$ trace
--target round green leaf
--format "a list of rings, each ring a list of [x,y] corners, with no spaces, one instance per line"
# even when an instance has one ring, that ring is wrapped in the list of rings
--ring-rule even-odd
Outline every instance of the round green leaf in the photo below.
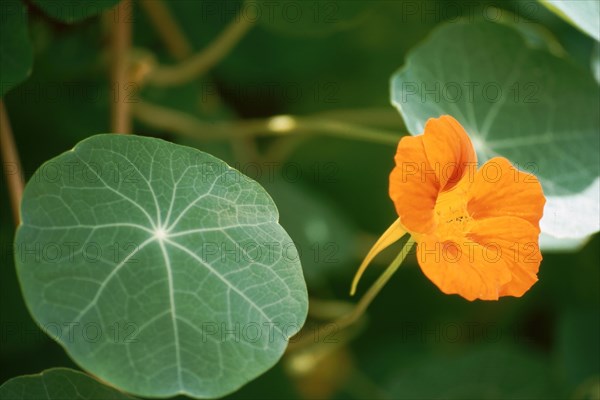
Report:
[[[62,22],[69,23],[77,22],[98,14],[105,10],[109,9],[115,6],[121,0],[96,0],[92,2],[88,0],[71,0],[67,1],[45,0],[31,0],[48,15]],[[115,15],[114,18],[119,18],[125,21],[131,21],[132,15]]]
[[[60,400],[70,399],[93,400],[133,400],[134,398],[126,395],[112,388],[106,386],[87,375],[77,371],[65,368],[55,368],[44,371],[39,374],[21,376],[11,379],[0,386],[0,397],[4,400],[26,400],[37,399]]]
[[[600,130],[598,86],[589,72],[546,52],[529,47],[521,35],[509,26],[488,22],[447,24],[435,31],[428,40],[411,52],[404,67],[392,76],[391,100],[404,117],[408,130],[413,134],[421,134],[427,119],[444,114],[451,114],[460,121],[471,136],[481,163],[497,155],[508,157],[518,168],[537,174],[548,200],[541,223],[542,231],[556,237],[583,237],[599,230],[599,162]]]
[[[3,0],[0,5],[0,97],[3,97],[9,90],[23,81],[28,77],[31,72],[33,57],[33,50],[28,36],[27,21],[27,13],[25,5],[20,0]]]
[[[16,264],[26,303],[37,322],[60,343],[78,364],[100,378],[126,391],[143,396],[168,396],[184,394],[194,397],[218,397],[233,391],[274,365],[284,352],[289,338],[301,328],[307,314],[307,293],[297,252],[290,238],[278,223],[278,212],[271,199],[261,186],[218,159],[200,151],[151,138],[115,135],[98,135],[81,142],[73,149],[42,165],[27,184],[22,203],[22,223],[16,234]]]

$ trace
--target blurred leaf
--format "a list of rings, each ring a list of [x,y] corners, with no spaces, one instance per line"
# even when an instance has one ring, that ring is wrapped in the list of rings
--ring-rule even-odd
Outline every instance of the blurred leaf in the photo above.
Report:
[[[402,50],[409,48],[426,35],[429,28],[437,24],[434,19],[422,20],[418,15],[402,16],[402,2],[379,1],[375,2],[350,1],[344,2],[249,2],[244,6],[241,1],[216,2],[212,0],[191,2],[168,2],[169,7],[196,51],[203,49],[217,37],[241,10],[241,18],[250,18],[253,10],[260,9],[260,18],[235,48],[212,72],[215,82],[208,95],[213,97],[215,92],[243,117],[254,117],[285,113],[301,114],[329,109],[357,107],[389,106],[388,91],[388,75],[402,60]],[[144,17],[136,20],[136,44],[160,52],[164,47],[148,27]],[[292,12],[295,7],[302,8],[302,16],[295,22]],[[315,21],[314,12],[320,12]],[[290,14],[289,18],[285,16],[286,9]],[[174,62],[165,57],[166,62]]]
[[[578,0],[574,1],[556,0],[540,0],[544,5],[561,17],[578,28],[597,41],[600,41],[600,2],[597,0]]]
[[[2,226],[0,233],[0,238],[2,267],[0,270],[1,277],[0,282],[0,311],[0,322],[1,332],[0,341],[2,345],[0,348],[0,353],[4,358],[18,353],[27,349],[35,349],[48,340],[47,336],[36,326],[28,312],[23,301],[22,296],[14,267],[13,236],[12,227]]]
[[[244,17],[249,18],[255,15],[257,20],[267,29],[290,36],[302,36],[325,37],[333,33],[354,28],[364,23],[369,13],[378,6],[378,2],[368,1],[340,1],[318,0],[307,2],[300,2],[292,0],[282,0],[275,2],[268,0],[259,0],[254,3],[249,2],[242,5],[241,10]]]
[[[44,11],[48,15],[62,22],[69,23],[75,23],[100,13],[115,6],[121,0],[95,0],[91,2],[88,0],[71,0],[67,1],[45,0],[33,0],[31,1]],[[114,15],[114,18],[124,18],[132,22],[131,15]]]
[[[22,206],[23,221],[16,234],[15,245],[20,249],[38,249],[35,255],[25,252],[16,258],[17,269],[26,302],[34,318],[42,325],[57,323],[70,328],[66,334],[54,337],[77,363],[103,380],[130,392],[148,396],[168,396],[183,393],[198,397],[218,397],[233,391],[271,367],[281,356],[286,347],[288,338],[301,328],[307,313],[307,295],[300,265],[290,238],[277,222],[277,209],[263,188],[214,157],[199,151],[151,138],[115,135],[98,135],[81,142],[72,150],[44,164],[30,180],[25,190]]]
[[[335,180],[336,165],[332,163],[323,165],[314,165],[312,169],[303,171],[298,164],[285,164],[275,171],[277,178],[269,178],[263,179],[263,184],[278,206],[280,213],[280,222],[290,235],[298,249],[303,270],[309,286],[322,284],[326,278],[355,260],[356,236],[354,227],[345,215],[328,199],[321,194],[296,181],[301,173],[312,175],[312,179],[319,180]]]
[[[3,0],[0,4],[0,97],[2,97],[12,88],[24,81],[31,73],[33,58],[33,51],[28,36],[27,19],[27,11],[25,5],[19,0]]]
[[[597,283],[600,279],[600,269],[597,264],[600,259],[600,236],[596,233],[582,249],[576,253],[569,253],[545,254],[540,270],[539,276],[541,285],[535,284],[543,291],[546,302],[553,301],[557,307],[580,308],[599,307],[600,287]]]
[[[90,400],[133,400],[134,398],[104,385],[87,375],[78,371],[65,368],[55,368],[44,371],[41,374],[22,376],[11,379],[0,386],[0,397],[4,400],[29,400],[36,399],[59,400],[73,399]]]
[[[591,61],[591,65],[592,71],[597,82],[600,84],[600,43],[597,43],[594,48],[592,55]]]
[[[502,346],[487,345],[472,349],[453,356],[432,356],[424,358],[410,365],[402,366],[390,380],[388,391],[396,399],[455,399],[459,400],[474,399],[521,399],[544,398],[562,398],[553,384],[553,376],[545,360],[522,349]]]
[[[557,326],[557,351],[562,372],[566,375],[567,380],[573,387],[577,387],[593,376],[600,374],[600,343],[597,338],[600,338],[600,317],[597,309],[589,309],[567,308],[560,314]]]
[[[528,47],[518,33],[507,26],[486,22],[469,24],[461,23],[446,25],[435,31],[428,40],[409,54],[406,65],[392,77],[392,101],[404,117],[409,131],[414,135],[422,133],[426,119],[444,114],[453,115],[462,123],[471,136],[481,163],[497,155],[506,156],[521,169],[534,173],[539,177],[548,200],[541,224],[543,232],[559,237],[582,237],[597,231],[600,217],[598,197],[600,155],[596,149],[600,146],[600,131],[598,86],[590,75],[564,60]]]
[[[393,165],[394,147],[377,144],[357,142],[334,138],[316,136],[309,139],[300,146],[289,160],[290,164],[299,166],[302,171],[310,171],[317,167],[323,170],[325,165],[331,165],[335,167],[328,179],[315,180],[308,174],[304,174],[303,182],[331,198],[335,206],[340,208],[344,214],[352,216],[355,223],[363,229],[381,234],[395,215],[393,206],[388,194],[388,177]]]
[[[143,88],[140,94],[143,99],[153,104],[160,105],[179,111],[187,113],[198,118],[203,121],[224,121],[232,119],[235,115],[215,94],[216,89],[215,84],[207,80],[198,80],[184,85],[166,88],[148,86]],[[201,140],[204,132],[198,132],[197,138]],[[136,97],[133,102],[140,101]]]
[[[92,134],[108,131],[110,119],[109,108],[111,101],[131,101],[136,99],[136,87],[112,87],[108,81],[101,55],[97,50],[103,45],[99,21],[91,21],[83,26],[69,27],[55,31],[49,27],[47,21],[33,20],[32,41],[35,47],[34,69],[30,79],[10,92],[5,99],[15,134],[17,143],[26,156],[21,158],[26,168],[31,172],[50,157],[72,147],[79,141]],[[28,146],[39,138],[40,132],[46,132],[44,137],[52,137],[42,146]]]
[[[544,50],[558,57],[565,57],[566,51],[563,46],[554,33],[541,23],[534,23],[531,19],[509,11],[500,9],[494,9],[494,7],[487,6],[488,10],[482,11],[482,13],[496,13],[500,16],[496,22],[505,24],[518,31],[524,38],[528,46],[541,50]],[[517,10],[538,10],[537,4],[532,4],[532,0],[522,1],[517,0]],[[535,18],[537,13],[530,17]]]

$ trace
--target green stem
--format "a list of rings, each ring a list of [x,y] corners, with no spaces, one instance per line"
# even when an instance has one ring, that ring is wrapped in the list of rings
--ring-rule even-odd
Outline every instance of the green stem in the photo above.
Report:
[[[148,76],[149,83],[157,86],[161,86],[165,87],[182,85],[195,79],[203,75],[225,58],[249,31],[255,24],[256,19],[249,16],[238,14],[221,33],[218,37],[213,40],[205,49],[187,58],[178,64],[170,66],[157,66],[155,70]]]
[[[219,122],[205,122],[190,114],[143,101],[133,104],[133,115],[140,121],[155,128],[164,129],[179,135],[202,140],[222,140],[234,138],[272,136],[289,137],[301,134],[323,134],[336,137],[390,145],[396,145],[402,135],[388,130],[369,128],[353,123],[347,123],[334,120],[333,117],[309,116],[276,116],[265,119],[242,120],[234,122],[225,121]]]
[[[20,225],[20,205],[24,188],[24,183],[21,165],[18,150],[16,146],[13,133],[11,127],[9,117],[4,105],[2,98],[0,98],[0,137],[2,158],[4,166],[4,171],[6,178],[15,225]]]
[[[299,128],[303,128],[306,130],[327,132],[331,136],[335,136],[347,139],[350,138],[358,140],[387,145],[397,145],[399,139],[399,135],[395,133],[379,129],[374,129],[367,127],[330,120],[318,118],[307,118],[299,120]]]
[[[111,105],[111,129],[113,133],[127,134],[132,133],[132,126],[131,105],[127,98],[121,94],[128,86],[130,81],[129,70],[129,54],[132,42],[132,23],[123,17],[125,15],[130,15],[133,5],[131,0],[124,0],[115,7],[115,14],[111,23],[111,70],[112,89],[116,92]],[[108,20],[110,14],[106,14]]]
[[[169,52],[175,59],[182,61],[189,57],[193,52],[192,47],[167,4],[164,0],[140,0],[139,3],[142,9],[144,10],[153,26]]]
[[[361,320],[362,317],[369,306],[383,288],[398,269],[405,259],[415,242],[411,236],[404,245],[400,252],[382,274],[363,296],[353,309],[347,314],[326,325],[329,326],[334,326],[338,332],[349,327]],[[311,334],[306,334],[291,342],[288,346],[288,352],[292,352],[303,349],[315,343],[314,338]]]
[[[396,257],[376,281],[362,297],[351,313],[339,319],[336,323],[339,330],[354,323],[361,318],[369,306],[383,288],[398,269],[415,243],[412,237],[410,237]]]

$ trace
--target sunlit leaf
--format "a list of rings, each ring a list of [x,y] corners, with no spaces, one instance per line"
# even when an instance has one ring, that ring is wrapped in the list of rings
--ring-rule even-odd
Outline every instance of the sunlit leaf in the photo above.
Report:
[[[36,321],[62,345],[78,364],[101,379],[126,391],[143,396],[171,396],[179,393],[197,397],[218,397],[233,391],[271,367],[283,354],[289,337],[301,328],[307,313],[307,294],[295,245],[278,222],[277,210],[271,199],[259,185],[210,155],[193,149],[150,138],[114,135],[98,135],[81,142],[73,149],[44,164],[28,182],[22,205],[22,222],[15,239],[17,269],[26,302]]]
[[[73,0],[67,1],[45,0],[31,0],[48,15],[62,22],[69,23],[77,22],[98,14],[105,10],[109,9],[115,6],[121,0],[96,0],[92,2],[88,0]],[[131,14],[125,13],[127,15],[119,15],[115,14],[113,18],[119,18],[124,21],[133,22]]]
[[[409,54],[405,66],[392,77],[392,101],[402,114],[411,134],[421,134],[427,119],[450,113],[463,124],[471,136],[481,163],[496,155],[505,156],[523,170],[535,173],[541,181],[548,200],[541,224],[543,232],[559,237],[581,237],[597,231],[599,223],[598,188],[600,131],[598,86],[589,72],[581,69],[571,63],[543,51],[530,48],[519,34],[508,26],[487,22],[471,23],[458,23],[446,25],[435,31],[429,39]]]
[[[600,2],[597,0],[578,0],[574,1],[558,0],[540,0],[544,5],[570,23],[577,27],[596,40],[600,42]]]
[[[134,398],[102,384],[89,376],[77,371],[65,368],[55,368],[44,371],[39,374],[21,376],[11,379],[0,386],[0,397],[4,400],[27,400],[36,399],[59,400],[71,399],[88,400],[133,400]]]
[[[3,97],[9,90],[23,81],[27,78],[31,72],[33,57],[33,51],[29,40],[27,26],[27,13],[25,5],[20,0],[3,0],[0,4],[0,97]]]

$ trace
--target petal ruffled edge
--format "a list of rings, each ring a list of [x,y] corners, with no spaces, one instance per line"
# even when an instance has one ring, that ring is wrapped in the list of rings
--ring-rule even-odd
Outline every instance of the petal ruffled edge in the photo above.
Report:
[[[492,260],[486,257],[484,248],[477,243],[466,238],[460,242],[448,240],[442,241],[434,235],[429,235],[420,238],[417,248],[417,260],[424,274],[445,294],[457,294],[470,301],[478,299],[483,300],[498,300],[502,287],[509,282],[512,278],[509,268],[504,260]]]
[[[453,188],[467,176],[474,177],[477,165],[477,160],[475,151],[469,137],[462,126],[452,117],[447,114],[438,118],[432,118],[427,121],[423,135],[403,137],[398,145],[395,157],[395,166],[390,175],[389,195],[394,203],[398,215],[409,232],[421,234],[430,234],[435,226],[434,217],[434,207],[440,191],[447,191]]]
[[[498,253],[510,270],[511,280],[503,285],[500,289],[499,296],[507,296],[522,297],[538,280],[537,275],[542,260],[542,256],[539,247],[539,230],[536,226],[521,218],[508,216],[502,217],[490,218],[474,221],[471,226],[471,231],[468,235],[468,238],[487,248],[492,250]]]
[[[477,172],[468,194],[469,198],[467,205],[468,211],[472,218],[477,219],[512,216],[520,218],[529,222],[539,230],[539,222],[542,216],[546,200],[540,183],[534,175],[520,171],[511,164],[505,157],[495,157],[486,162]]]
[[[435,171],[439,183],[442,191],[449,190],[457,184],[468,171],[473,176],[477,168],[477,157],[472,143],[467,133],[459,122],[451,116],[447,115],[440,116],[442,117],[429,119],[426,123],[423,138],[425,152],[431,168]]]
[[[414,137],[408,136],[404,137],[400,140],[395,157],[395,166],[390,174],[389,183],[389,194],[395,206],[396,211],[402,223],[409,232],[428,233],[434,228],[434,209],[439,189],[439,184],[435,175],[431,173],[423,144],[423,135]]]

